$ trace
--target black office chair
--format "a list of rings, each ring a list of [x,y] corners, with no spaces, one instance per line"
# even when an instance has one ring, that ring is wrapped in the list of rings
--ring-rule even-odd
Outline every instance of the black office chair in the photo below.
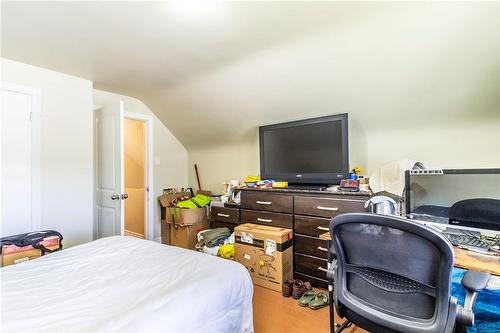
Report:
[[[334,303],[339,316],[348,320],[335,328],[337,333],[348,327],[351,323],[371,332],[391,332],[418,333],[465,332],[465,326],[473,326],[474,320],[473,307],[479,291],[485,288],[491,275],[487,273],[467,271],[461,282],[468,291],[463,306],[457,304],[457,300],[450,295],[451,276],[454,258],[451,244],[439,232],[414,222],[396,217],[361,213],[359,214],[344,214],[333,218],[330,224],[331,243],[330,258],[334,258],[327,275],[330,285],[334,291]]]

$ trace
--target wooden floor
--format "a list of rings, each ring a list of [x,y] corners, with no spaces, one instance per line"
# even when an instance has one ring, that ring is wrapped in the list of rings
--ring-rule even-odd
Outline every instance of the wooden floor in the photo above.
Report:
[[[282,297],[281,293],[254,285],[254,293],[253,304],[255,333],[279,333],[283,332],[290,333],[329,333],[329,318],[328,307],[318,310],[313,310],[299,306],[295,299]],[[365,333],[365,330],[352,326],[342,331],[346,333]],[[336,323],[342,323],[341,319],[336,318]]]

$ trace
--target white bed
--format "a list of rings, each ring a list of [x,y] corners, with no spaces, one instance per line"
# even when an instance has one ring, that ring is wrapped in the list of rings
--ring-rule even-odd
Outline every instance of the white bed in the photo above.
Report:
[[[192,251],[128,237],[109,237],[54,253],[32,261],[1,268],[1,332],[8,332],[135,332],[253,332],[252,299],[253,287],[247,270],[238,263]]]

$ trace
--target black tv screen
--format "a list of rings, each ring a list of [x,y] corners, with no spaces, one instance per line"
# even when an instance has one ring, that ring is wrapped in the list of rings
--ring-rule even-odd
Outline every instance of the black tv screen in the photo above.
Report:
[[[324,184],[338,184],[342,178],[347,178],[348,173],[347,114],[337,115],[259,127],[261,179],[271,179],[293,183]]]

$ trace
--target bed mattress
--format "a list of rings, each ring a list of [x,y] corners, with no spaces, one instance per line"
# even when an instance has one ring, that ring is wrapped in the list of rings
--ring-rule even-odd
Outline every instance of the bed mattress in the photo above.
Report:
[[[252,303],[253,287],[247,270],[238,263],[184,249],[129,237],[118,236],[105,238],[48,255],[32,261],[2,268],[0,272],[1,286],[1,332],[7,332],[152,332],[253,332]]]

